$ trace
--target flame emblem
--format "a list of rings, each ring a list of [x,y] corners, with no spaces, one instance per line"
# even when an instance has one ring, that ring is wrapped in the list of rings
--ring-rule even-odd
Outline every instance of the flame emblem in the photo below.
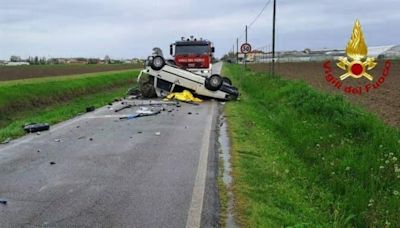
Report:
[[[347,45],[346,49],[346,53],[347,57],[340,57],[337,66],[348,72],[340,76],[341,81],[349,77],[358,78],[365,77],[372,82],[373,76],[367,73],[367,70],[373,69],[377,64],[374,58],[367,57],[368,51],[367,45],[366,45],[359,20],[356,20],[351,37]]]

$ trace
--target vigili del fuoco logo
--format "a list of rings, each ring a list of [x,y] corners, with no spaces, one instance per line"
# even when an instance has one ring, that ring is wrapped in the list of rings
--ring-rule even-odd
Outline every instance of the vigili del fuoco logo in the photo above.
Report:
[[[389,74],[389,72],[391,65],[391,61],[387,59],[384,63],[384,67],[381,75],[376,81],[369,71],[376,67],[377,63],[375,59],[367,56],[368,54],[368,49],[366,44],[364,38],[359,20],[356,20],[351,37],[346,48],[346,53],[347,57],[339,57],[338,61],[336,65],[345,72],[338,78],[334,77],[333,74],[330,60],[324,62],[325,77],[326,81],[336,88],[350,94],[356,94],[360,95],[363,93],[368,93],[373,89],[377,89],[382,85]],[[354,87],[345,85],[347,80],[353,80],[362,79],[362,78],[366,79],[370,82],[362,86]]]

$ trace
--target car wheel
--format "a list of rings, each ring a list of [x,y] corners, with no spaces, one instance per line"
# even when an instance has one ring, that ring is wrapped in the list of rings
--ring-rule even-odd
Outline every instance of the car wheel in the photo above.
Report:
[[[214,74],[207,78],[205,82],[205,86],[208,90],[215,91],[219,90],[223,83],[223,80],[221,76],[216,74]]]
[[[158,71],[162,69],[165,65],[166,64],[164,58],[161,56],[155,56],[151,62],[150,67],[154,70]]]
[[[227,77],[222,77],[223,81],[224,82],[230,85],[232,85],[232,81]]]

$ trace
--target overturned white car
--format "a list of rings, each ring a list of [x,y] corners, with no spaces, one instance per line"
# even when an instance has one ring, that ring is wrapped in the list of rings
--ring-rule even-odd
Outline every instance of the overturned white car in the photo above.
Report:
[[[236,100],[239,94],[237,89],[233,86],[228,78],[224,78],[217,74],[213,74],[209,77],[191,72],[180,68],[173,63],[173,61],[167,61],[164,59],[160,50],[155,50],[155,54],[149,57],[146,63],[146,68],[140,72],[138,80],[142,94],[146,97],[155,97],[153,96],[163,97],[172,92],[181,92],[184,90],[188,90],[197,95],[209,97],[224,100]]]

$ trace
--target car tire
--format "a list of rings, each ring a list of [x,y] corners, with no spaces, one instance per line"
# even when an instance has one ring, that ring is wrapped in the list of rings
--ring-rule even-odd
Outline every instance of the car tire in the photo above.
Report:
[[[223,83],[223,80],[221,76],[216,74],[212,75],[205,80],[205,86],[208,90],[215,91],[219,90],[221,87]]]
[[[153,70],[158,71],[162,69],[165,65],[166,64],[165,59],[161,56],[155,56],[151,62],[150,66]]]
[[[232,81],[227,77],[222,77],[223,81],[224,82],[230,85],[232,85]]]

